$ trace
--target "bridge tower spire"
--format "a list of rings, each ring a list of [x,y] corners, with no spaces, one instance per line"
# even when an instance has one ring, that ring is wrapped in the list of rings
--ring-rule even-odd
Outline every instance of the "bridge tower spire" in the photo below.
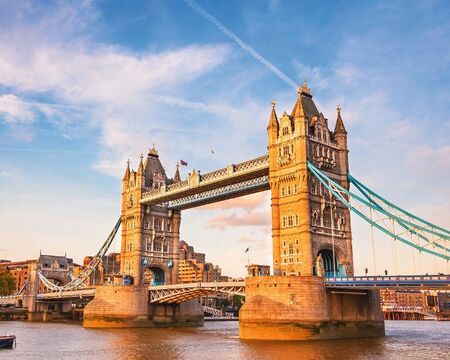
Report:
[[[340,276],[353,274],[352,244],[351,239],[350,216],[348,209],[329,194],[309,172],[307,166],[309,160],[343,185],[349,187],[346,178],[348,166],[347,134],[338,107],[338,117],[335,131],[331,132],[328,126],[328,120],[318,110],[312,98],[310,89],[305,81],[299,88],[297,100],[289,116],[285,111],[280,119],[277,133],[271,119],[268,126],[269,176],[271,189],[273,256],[274,275],[279,275],[322,276],[329,275]]]
[[[147,285],[151,283],[164,284],[176,283],[178,278],[178,255],[179,231],[181,218],[179,210],[169,210],[166,205],[158,206],[143,205],[141,201],[143,192],[150,191],[158,192],[163,188],[172,184],[174,180],[167,177],[159,157],[158,151],[153,143],[145,160],[141,153],[137,171],[130,171],[128,162],[123,180],[122,201],[122,235],[121,258],[121,273],[133,277],[134,285]]]

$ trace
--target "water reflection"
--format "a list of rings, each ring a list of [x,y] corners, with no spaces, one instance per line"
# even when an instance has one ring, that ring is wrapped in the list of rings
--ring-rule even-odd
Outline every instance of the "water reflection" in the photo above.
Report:
[[[291,342],[243,341],[238,338],[238,322],[209,322],[202,328],[132,329],[84,329],[78,324],[11,322],[0,323],[0,334],[15,333],[18,338],[18,347],[13,351],[4,350],[0,351],[0,359],[134,359],[312,359],[400,359],[404,358],[425,359],[443,359],[450,358],[450,322],[388,321],[386,325],[387,337],[379,339],[359,339],[324,341]]]

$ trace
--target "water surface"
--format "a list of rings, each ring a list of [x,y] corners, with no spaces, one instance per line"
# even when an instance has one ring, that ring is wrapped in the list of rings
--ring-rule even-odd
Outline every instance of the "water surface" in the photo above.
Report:
[[[238,322],[206,322],[203,328],[132,329],[84,329],[79,324],[61,323],[0,322],[0,334],[16,334],[18,341],[17,348],[13,350],[0,350],[0,359],[99,359],[271,359],[431,359],[450,359],[450,322],[420,321],[386,321],[386,337],[379,339],[362,339],[283,342],[275,341],[243,341],[238,338]]]

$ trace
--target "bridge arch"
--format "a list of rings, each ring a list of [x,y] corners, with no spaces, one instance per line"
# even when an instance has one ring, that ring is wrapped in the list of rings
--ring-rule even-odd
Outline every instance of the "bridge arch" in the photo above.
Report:
[[[334,245],[334,256],[333,253],[333,247],[330,243],[321,247],[319,251],[317,252],[314,270],[315,275],[327,277],[343,277],[347,276],[347,271],[346,266],[344,260],[344,252],[338,247]]]
[[[152,286],[170,284],[171,280],[170,271],[168,267],[162,264],[151,263],[146,266],[143,270],[143,281],[144,285]]]

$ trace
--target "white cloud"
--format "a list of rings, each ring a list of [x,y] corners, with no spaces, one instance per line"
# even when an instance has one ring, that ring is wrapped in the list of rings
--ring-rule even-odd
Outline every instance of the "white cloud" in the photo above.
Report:
[[[0,95],[0,115],[7,123],[12,124],[28,124],[34,122],[35,118],[34,114],[29,105],[21,101],[16,95],[10,94]]]
[[[296,78],[306,79],[309,86],[311,86],[315,89],[320,90],[325,88],[329,85],[329,81],[327,77],[323,74],[323,70],[316,66],[309,66],[295,59],[291,62],[298,75]]]
[[[0,48],[0,83],[22,91],[41,92],[51,91],[59,98],[74,104],[86,104],[99,103],[114,104],[127,103],[134,97],[152,90],[163,88],[176,84],[181,85],[207,72],[225,60],[229,49],[223,45],[190,46],[175,50],[159,53],[133,54],[119,48],[99,45],[94,49],[89,49],[82,46],[60,47],[45,46],[28,49],[26,57],[21,57],[15,48],[2,44]]]

